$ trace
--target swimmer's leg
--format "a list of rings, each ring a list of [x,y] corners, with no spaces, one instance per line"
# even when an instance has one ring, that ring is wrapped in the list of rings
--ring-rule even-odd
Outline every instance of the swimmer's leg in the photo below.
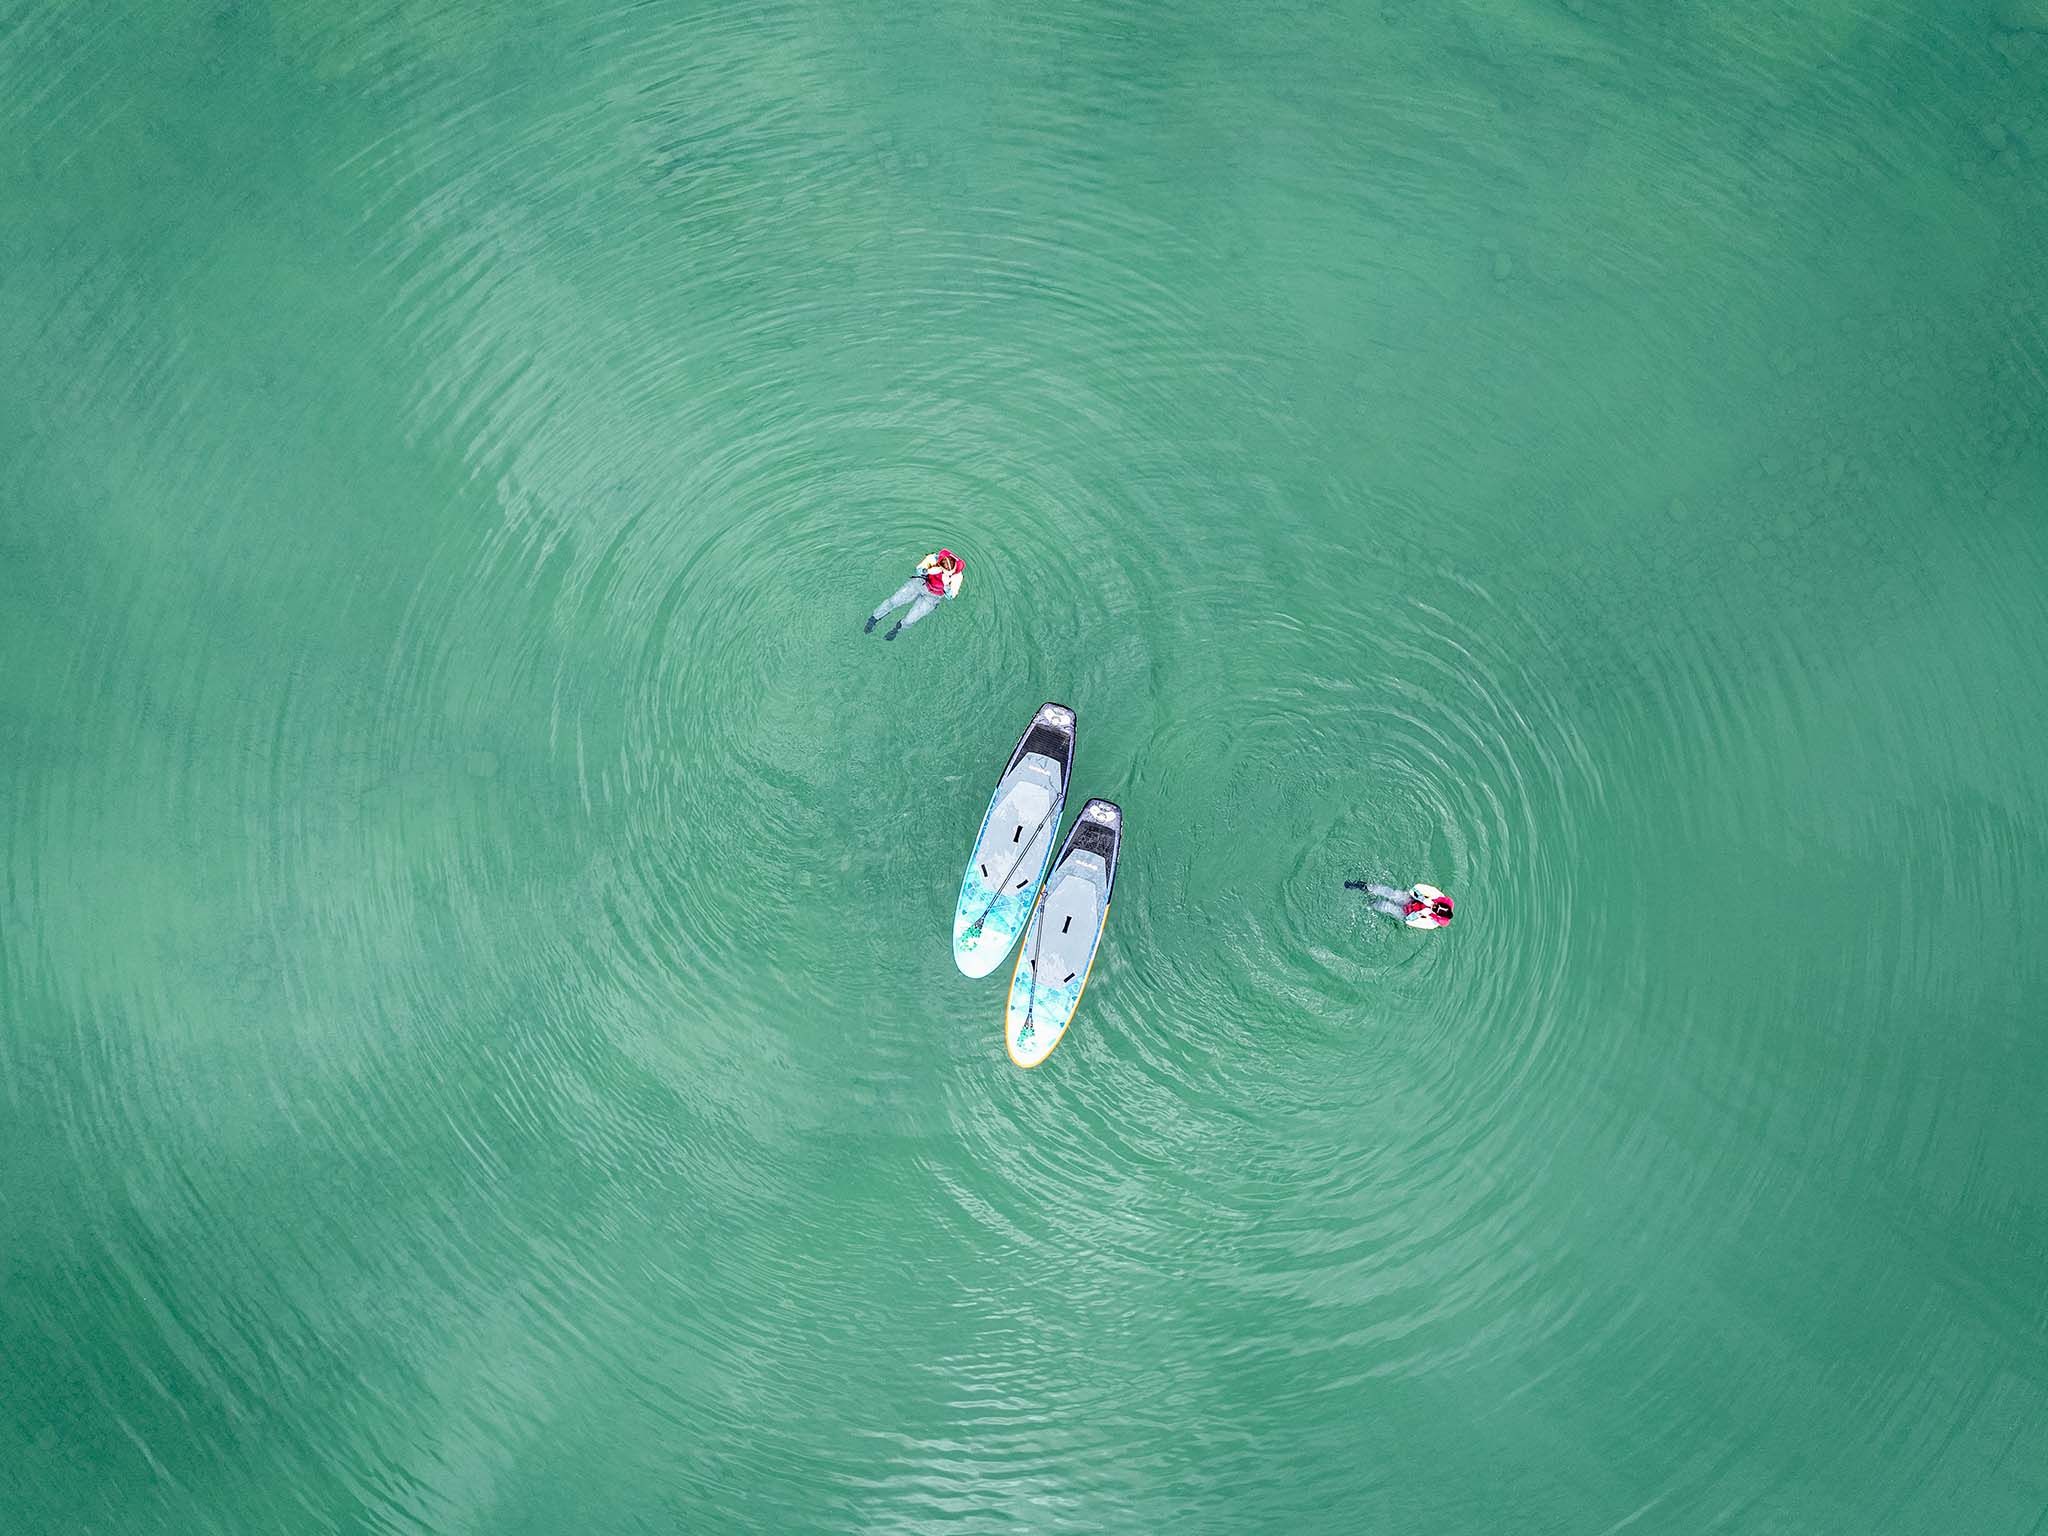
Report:
[[[1397,903],[1404,907],[1411,895],[1408,891],[1389,887],[1372,882],[1364,887],[1370,894],[1384,901]]]
[[[903,630],[918,622],[935,608],[941,599],[939,595],[922,590],[904,617],[885,635],[885,639],[893,640]]]
[[[879,621],[895,609],[912,602],[925,590],[922,576],[914,576],[872,612],[866,623],[865,629],[869,633]]]
[[[1405,906],[1390,900],[1377,900],[1372,905],[1372,910],[1391,917],[1405,919]]]

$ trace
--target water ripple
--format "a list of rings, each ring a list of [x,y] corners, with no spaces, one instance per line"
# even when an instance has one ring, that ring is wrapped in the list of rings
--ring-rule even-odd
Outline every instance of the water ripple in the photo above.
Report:
[[[2,18],[0,497],[12,748],[0,757],[0,1143],[9,1151],[0,1340],[13,1388],[0,1430],[23,1529],[1357,1529],[2027,1528],[2042,1440],[2036,910],[2044,831],[2041,210],[2043,22],[2024,2],[1929,22],[1902,9],[1638,15],[1592,0],[1436,14],[830,13],[754,0],[701,14],[579,0],[512,16],[470,6],[18,8]],[[1129,854],[1088,1001],[1057,1058],[1028,1076],[1003,1061],[999,988],[964,985],[945,953],[958,861],[1018,722],[1046,696],[1080,709],[1079,790],[1124,804]],[[893,644],[860,631],[865,612],[940,543],[967,555],[967,593]],[[1372,915],[1345,879],[1434,880],[1460,897],[1452,932],[1420,936]]]

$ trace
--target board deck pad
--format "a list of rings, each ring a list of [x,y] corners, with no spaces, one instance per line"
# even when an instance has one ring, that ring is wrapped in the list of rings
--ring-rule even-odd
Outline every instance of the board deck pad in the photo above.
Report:
[[[1107,800],[1091,799],[1082,809],[1052,869],[1023,938],[1005,1009],[1005,1039],[1010,1058],[1021,1067],[1035,1067],[1052,1053],[1072,1021],[1097,954],[1113,889],[1122,831],[1121,809]]]
[[[1012,948],[1029,917],[1056,840],[1072,765],[1077,720],[1073,709],[1050,700],[1040,707],[1018,742],[998,782],[969,857],[957,901],[953,927],[953,954],[959,970],[971,977],[990,975]]]

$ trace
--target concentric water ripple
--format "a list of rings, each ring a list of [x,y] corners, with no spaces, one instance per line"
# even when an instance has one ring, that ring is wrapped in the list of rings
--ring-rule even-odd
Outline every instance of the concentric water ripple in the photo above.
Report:
[[[1029,15],[801,8],[171,6],[0,12],[0,561],[9,749],[0,754],[0,1380],[10,1530],[2033,1531],[2048,1500],[2039,1013],[2044,662],[2048,14],[2024,0],[1931,18],[1901,7],[1638,14],[1592,0],[1444,12],[1034,8]],[[1080,712],[1077,792],[1119,799],[1130,833],[1101,964],[1063,1049],[1030,1075],[1003,1058],[1000,985],[959,978],[945,944],[960,862],[1002,755],[1043,698]],[[892,644],[860,621],[941,543],[967,556],[966,592]],[[1418,936],[1374,917],[1345,879],[1437,881],[1460,898],[1451,932]]]

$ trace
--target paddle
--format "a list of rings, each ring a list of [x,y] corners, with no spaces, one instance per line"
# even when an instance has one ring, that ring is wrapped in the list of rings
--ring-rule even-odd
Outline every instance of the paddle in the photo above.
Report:
[[[1031,989],[1027,1003],[1026,1017],[1019,1030],[1018,1038],[1020,1042],[1029,1039],[1033,1031],[1037,977],[1036,968],[1043,935],[1045,920],[1049,914],[1043,905],[1045,898],[1040,896],[1041,908],[1038,915],[1031,957]]]
[[[1005,894],[1010,880],[1029,852],[1046,823],[1060,808],[1061,798],[1055,795],[1047,811],[1024,844],[1021,852],[996,887],[996,894],[962,935],[967,938],[977,938],[980,934],[986,919],[996,903]]]

